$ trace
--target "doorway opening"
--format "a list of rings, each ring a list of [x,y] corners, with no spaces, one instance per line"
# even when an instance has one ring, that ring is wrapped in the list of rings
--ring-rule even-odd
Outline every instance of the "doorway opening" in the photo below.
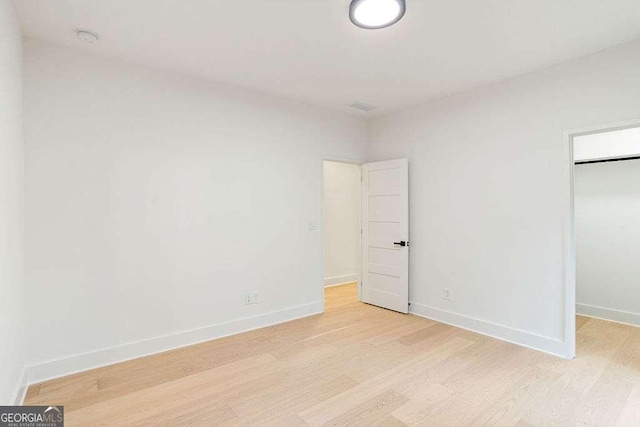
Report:
[[[343,286],[339,304],[351,304],[357,301],[406,314],[409,310],[409,168],[407,158],[357,164],[338,161],[325,160],[323,164],[322,265],[322,291],[323,305],[327,308],[325,295],[335,296],[338,290],[331,287]]]
[[[580,337],[579,342],[589,341],[585,337],[592,339],[599,333],[606,334],[608,329],[617,328],[615,322],[640,327],[640,265],[637,261],[637,255],[640,251],[640,120],[567,133],[571,155],[571,214],[567,292],[567,331],[568,357],[573,357],[583,349],[576,347],[576,336]]]
[[[323,164],[322,248],[322,281],[325,311],[340,307],[357,302],[360,298],[361,244],[361,165],[353,163],[325,160]]]

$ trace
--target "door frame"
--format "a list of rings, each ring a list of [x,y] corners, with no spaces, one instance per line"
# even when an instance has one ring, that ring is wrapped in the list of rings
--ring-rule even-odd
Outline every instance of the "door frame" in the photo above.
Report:
[[[571,130],[564,132],[563,145],[565,152],[565,157],[568,161],[568,214],[563,222],[565,254],[564,267],[565,274],[564,281],[565,316],[564,325],[565,357],[571,359],[576,357],[576,255],[575,232],[575,206],[574,197],[575,171],[574,148],[574,138],[576,137],[640,127],[640,118],[626,121]]]
[[[362,165],[366,162],[355,159],[336,157],[323,157],[321,161],[321,201],[320,222],[320,256],[321,260],[320,283],[320,292],[322,308],[322,312],[325,313],[324,272],[324,266],[325,262],[324,255],[324,248],[325,244],[324,239],[324,197],[325,191],[324,184],[325,180],[324,171],[324,163],[327,162],[350,164],[359,166],[361,182],[362,180]],[[357,284],[357,297],[358,301],[361,301],[361,286],[362,282],[361,265],[358,271],[359,276]],[[361,264],[361,251],[362,233],[361,235],[359,249],[359,259]],[[359,215],[360,225],[360,229],[362,229],[362,215]],[[362,200],[360,209],[362,210]]]

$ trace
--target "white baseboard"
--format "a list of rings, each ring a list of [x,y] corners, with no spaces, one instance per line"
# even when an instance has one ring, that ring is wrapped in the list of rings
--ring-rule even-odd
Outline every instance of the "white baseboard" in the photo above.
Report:
[[[20,374],[19,381],[17,385],[15,390],[14,395],[11,401],[13,405],[19,406],[23,405],[24,400],[28,389],[27,372],[26,368],[23,368]]]
[[[222,323],[169,335],[90,352],[28,366],[27,371],[29,384],[34,384],[68,375],[166,351],[236,334],[322,313],[323,307],[321,302],[317,302]]]
[[[578,303],[576,305],[576,312],[577,314],[601,319],[635,326],[640,326],[640,314],[636,313],[613,309],[593,305]]]
[[[522,346],[554,355],[565,358],[570,358],[568,350],[564,341],[501,325],[491,322],[465,316],[452,312],[432,307],[414,302],[411,302],[409,312],[416,315],[481,334]]]
[[[360,274],[350,274],[346,275],[324,278],[324,287],[336,286],[348,283],[355,282],[359,282],[360,278]]]

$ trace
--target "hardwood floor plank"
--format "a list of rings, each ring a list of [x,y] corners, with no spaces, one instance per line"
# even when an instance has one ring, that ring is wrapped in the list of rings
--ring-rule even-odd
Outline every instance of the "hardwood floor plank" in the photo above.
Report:
[[[418,392],[414,391],[411,396],[409,401],[395,410],[392,415],[400,421],[408,425],[416,425],[428,420],[431,414],[436,412],[442,407],[448,403],[456,393],[450,389],[440,384],[435,383],[428,386],[420,388]]]
[[[580,328],[590,319],[589,317],[577,315],[576,318],[576,331],[580,331]]]
[[[576,424],[588,426],[612,426],[621,413],[631,393],[633,388],[632,384],[622,380],[612,378],[602,375],[594,386],[584,395],[575,411],[576,415]]]
[[[483,410],[471,423],[473,425],[483,426],[488,425],[516,425],[521,420],[522,414],[527,412],[536,405],[543,401],[551,385],[560,375],[554,372],[535,367],[530,373],[520,381],[515,383],[492,405],[488,405],[487,409]]]
[[[90,406],[68,412],[69,420],[84,426],[95,422],[125,423],[129,424],[137,422],[153,413],[168,410],[197,402],[201,399],[208,399],[213,403],[224,398],[225,394],[240,389],[242,385],[263,377],[279,367],[277,359],[270,355],[266,354],[215,368],[198,374],[164,383],[96,403]],[[115,414],[108,408],[121,408]]]
[[[251,415],[242,417],[240,419],[243,425],[287,425],[285,422],[292,413],[296,414],[336,395],[354,387],[359,383],[348,377],[343,375],[341,376],[321,381],[312,388],[307,388],[302,394],[297,388],[295,394],[287,399],[279,401],[277,404],[263,405],[260,410]],[[301,418],[296,415],[298,419],[304,422]]]
[[[396,418],[392,416],[390,416],[378,421],[374,421],[372,425],[376,427],[400,427],[407,426],[407,425]]]
[[[29,387],[28,388],[25,398],[25,401],[34,401],[39,395],[41,384],[37,384]]]
[[[425,319],[425,321],[420,321],[416,319],[415,321],[411,321],[405,325],[373,336],[365,341],[374,345],[382,345],[391,342],[420,331],[436,323],[436,322]]]
[[[335,426],[340,426],[344,425],[368,427],[376,424],[377,421],[386,417],[397,408],[408,401],[406,397],[392,390],[386,390],[381,393],[344,413],[334,419],[330,420],[328,424]],[[325,423],[319,424],[309,423],[312,425],[322,425]]]
[[[407,346],[410,346],[419,343],[424,340],[435,337],[445,332],[451,331],[452,327],[441,323],[431,322],[428,326],[410,334],[404,336],[398,339],[398,342]]]
[[[566,360],[412,315],[404,315],[358,302],[356,284],[326,288],[327,311],[323,314],[106,367],[30,386],[25,404],[64,404],[67,425],[123,425],[284,426],[339,425],[388,426],[421,425],[429,426],[498,425],[509,426],[640,425],[640,328],[577,316],[577,359]]]
[[[421,355],[413,358],[371,379],[366,381],[351,389],[298,414],[311,425],[324,424],[358,406],[363,404],[399,382],[405,381],[417,372],[445,359],[456,352],[471,344],[467,341],[457,338],[450,342],[443,342],[434,352]]]
[[[640,384],[635,384],[628,397],[621,412],[615,422],[615,427],[637,427],[640,422]]]
[[[33,396],[27,396],[27,399],[35,405],[42,403],[54,402],[58,396],[65,396],[71,399],[79,397],[80,398],[97,394],[99,390],[98,379],[90,376],[75,376],[65,381],[56,381],[56,380],[39,385],[39,391],[37,395]]]
[[[615,354],[609,365],[605,368],[605,372],[608,376],[626,380],[635,383],[640,384],[640,328],[635,328],[629,335]]]
[[[148,417],[143,418],[130,424],[134,426],[211,426],[223,424],[232,424],[238,422],[239,418],[237,416],[227,403],[223,401],[211,402],[207,399],[201,399],[195,402],[190,402],[189,405],[174,407],[165,410],[161,410]]]

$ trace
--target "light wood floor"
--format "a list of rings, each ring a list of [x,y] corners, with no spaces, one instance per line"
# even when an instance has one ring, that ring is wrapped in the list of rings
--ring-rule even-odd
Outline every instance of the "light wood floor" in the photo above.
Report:
[[[64,404],[68,425],[283,425],[375,425],[478,426],[483,425],[640,426],[640,329],[585,317],[578,317],[578,359],[569,361],[410,315],[403,315],[356,302],[354,285],[326,289],[327,310],[324,314],[59,379],[30,387],[26,404]]]

